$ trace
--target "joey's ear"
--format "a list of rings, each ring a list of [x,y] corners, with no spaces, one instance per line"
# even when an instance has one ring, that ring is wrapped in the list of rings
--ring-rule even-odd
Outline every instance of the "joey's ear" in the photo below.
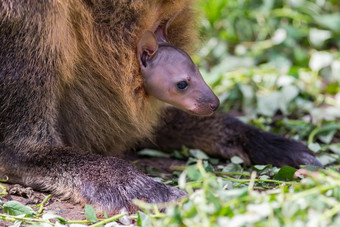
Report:
[[[148,30],[144,32],[141,38],[138,43],[137,47],[137,51],[138,59],[141,65],[142,65],[145,67],[147,66],[147,62],[153,59],[157,54],[158,48],[158,44],[157,39],[154,33]]]
[[[178,15],[181,11],[178,12],[167,21],[166,23],[162,24],[159,25],[155,32],[158,42],[167,42],[167,36],[168,28],[170,25]]]

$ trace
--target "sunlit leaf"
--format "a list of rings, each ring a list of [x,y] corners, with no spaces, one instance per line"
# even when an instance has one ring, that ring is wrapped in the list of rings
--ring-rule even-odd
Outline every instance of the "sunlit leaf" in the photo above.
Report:
[[[137,225],[141,227],[151,227],[150,217],[144,213],[140,211],[137,212],[138,217],[137,221]]]
[[[323,15],[315,16],[315,22],[320,25],[326,28],[333,30],[333,31],[338,32],[340,31],[340,14],[325,14]]]
[[[4,211],[10,214],[15,216],[22,215],[29,217],[31,217],[37,213],[30,207],[26,206],[16,201],[7,201],[3,206]]]
[[[139,156],[140,155],[152,157],[161,158],[169,158],[170,156],[170,154],[167,154],[163,152],[157,150],[149,149],[144,149],[138,152]]]
[[[323,52],[314,52],[311,57],[309,64],[309,66],[312,70],[317,71],[318,71],[323,68],[330,65],[332,63],[333,57],[330,53],[322,51]]]
[[[327,39],[331,38],[332,37],[332,33],[330,31],[326,30],[322,30],[314,28],[311,28],[309,35],[309,38],[312,44],[317,47],[321,47]]]
[[[244,160],[241,158],[237,156],[233,156],[231,159],[231,162],[234,164],[240,164],[244,163]]]
[[[84,212],[87,219],[88,220],[94,223],[95,222],[99,221],[98,220],[96,216],[96,214],[95,210],[91,205],[85,204]]]

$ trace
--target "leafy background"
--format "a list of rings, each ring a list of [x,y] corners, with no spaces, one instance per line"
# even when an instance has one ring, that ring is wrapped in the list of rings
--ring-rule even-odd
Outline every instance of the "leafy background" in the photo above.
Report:
[[[248,0],[226,1],[222,0],[206,1],[201,0],[200,6],[206,14],[202,21],[202,34],[206,42],[196,59],[199,64],[206,79],[220,97],[223,109],[227,111],[235,111],[244,116],[243,120],[263,129],[282,134],[298,140],[307,140],[310,149],[319,154],[319,159],[324,165],[339,162],[339,146],[336,132],[339,128],[340,106],[340,56],[339,52],[340,40],[340,5],[338,1],[314,0],[272,0],[254,1]]]
[[[203,13],[201,20],[202,47],[194,58],[206,80],[218,95],[221,101],[221,109],[229,112],[246,122],[268,131],[305,142],[327,168],[319,170],[311,167],[305,167],[296,174],[296,169],[289,167],[276,168],[269,165],[244,166],[241,158],[235,156],[229,161],[214,159],[197,150],[184,149],[173,153],[173,158],[184,159],[188,165],[176,169],[166,182],[181,188],[188,193],[188,197],[177,203],[167,204],[164,214],[158,210],[164,206],[149,205],[141,201],[135,201],[141,207],[141,211],[133,215],[122,214],[111,217],[99,217],[91,206],[85,206],[86,221],[71,221],[55,215],[43,213],[43,202],[37,211],[16,202],[11,201],[4,204],[0,201],[0,219],[12,222],[17,226],[21,224],[37,226],[63,226],[68,225],[119,226],[130,222],[120,218],[127,217],[133,221],[131,225],[146,226],[318,226],[340,226],[340,155],[340,54],[340,4],[337,0],[200,0],[197,3],[197,10]],[[141,154],[153,157],[169,157],[159,151],[144,150]],[[149,175],[156,177],[165,176],[156,171],[149,171]]]

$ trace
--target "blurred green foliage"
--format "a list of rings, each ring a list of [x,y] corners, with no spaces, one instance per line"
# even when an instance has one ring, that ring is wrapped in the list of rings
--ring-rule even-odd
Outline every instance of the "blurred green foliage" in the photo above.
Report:
[[[198,10],[203,11],[201,33],[203,41],[202,48],[195,57],[205,78],[219,96],[222,104],[221,109],[244,116],[241,119],[258,127],[301,140],[308,140],[308,144],[313,151],[321,153],[328,150],[330,146],[339,146],[338,125],[333,127],[325,126],[339,123],[340,113],[340,2],[333,0],[215,0],[210,1],[200,0]],[[319,155],[324,165],[339,161],[339,153],[330,153]],[[310,136],[313,130],[319,131],[322,127],[329,128],[321,133]]]
[[[282,70],[288,73],[291,67],[308,67],[311,51],[329,50],[333,53],[335,58],[340,57],[337,53],[340,43],[340,6],[338,1],[312,0],[265,0],[261,1],[257,0],[211,0],[213,1],[200,0],[201,8],[205,14],[202,24],[202,34],[208,41],[205,47],[201,51],[201,57],[200,62],[203,67],[209,69],[222,63],[226,63],[224,70],[230,70],[236,67],[243,66],[245,63],[255,65],[266,63],[270,63]],[[241,61],[237,64],[228,64],[227,59],[231,56],[239,57]]]

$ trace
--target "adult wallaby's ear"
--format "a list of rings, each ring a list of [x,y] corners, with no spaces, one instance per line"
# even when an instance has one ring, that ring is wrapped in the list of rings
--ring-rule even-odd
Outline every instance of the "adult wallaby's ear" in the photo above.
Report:
[[[181,12],[179,11],[173,16],[165,23],[159,25],[155,32],[158,42],[167,42],[167,36],[168,28],[170,25],[178,15]]]
[[[158,47],[158,43],[155,34],[151,31],[148,30],[144,32],[141,38],[138,43],[137,47],[137,51],[138,59],[141,65],[142,66],[146,67],[149,61],[150,61],[157,55]]]

